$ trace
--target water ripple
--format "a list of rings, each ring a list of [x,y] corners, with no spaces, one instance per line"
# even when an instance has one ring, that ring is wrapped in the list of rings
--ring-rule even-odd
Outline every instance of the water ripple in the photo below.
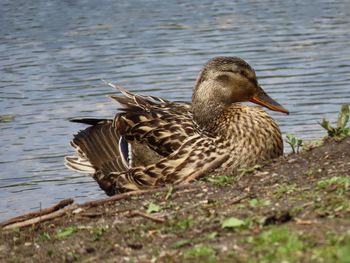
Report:
[[[67,122],[70,117],[112,117],[117,105],[105,97],[115,92],[102,84],[101,79],[112,81],[124,86],[132,91],[161,96],[171,100],[190,100],[192,87],[201,66],[209,58],[221,55],[233,55],[243,57],[255,68],[261,85],[278,101],[289,109],[291,113],[289,117],[276,113],[270,113],[278,122],[283,133],[293,133],[304,139],[317,138],[325,134],[318,125],[323,116],[335,121],[341,103],[349,103],[350,59],[350,1],[318,1],[316,6],[313,1],[278,1],[274,0],[254,1],[238,0],[202,1],[200,5],[194,1],[102,1],[47,1],[13,1],[5,0],[0,3],[1,14],[0,19],[0,104],[1,114],[9,114],[15,117],[12,123],[0,123],[0,220],[32,208],[49,205],[63,198],[73,197],[80,201],[105,196],[90,177],[77,175],[63,167],[63,156],[71,152],[69,145],[70,136],[83,126]]]

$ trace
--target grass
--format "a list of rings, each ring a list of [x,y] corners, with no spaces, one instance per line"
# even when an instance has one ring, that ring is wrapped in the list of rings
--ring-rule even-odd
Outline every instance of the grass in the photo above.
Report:
[[[215,262],[216,254],[216,250],[212,247],[208,245],[205,245],[201,244],[187,250],[183,253],[184,258],[187,259],[192,259],[197,261],[200,260],[200,262]]]
[[[348,263],[350,258],[350,230],[341,235],[333,233],[326,233],[324,237],[319,241],[319,237],[309,234],[305,235],[303,232],[299,232],[291,229],[286,226],[274,226],[267,229],[259,235],[239,240],[239,244],[243,245],[244,249],[240,249],[239,253],[234,253],[235,257],[240,258],[242,262],[249,259],[246,258],[247,253],[251,255],[254,254],[254,258],[250,257],[248,262],[257,262],[261,263],[276,262],[331,262]]]
[[[320,216],[324,217],[326,216],[330,218],[339,217],[343,217],[348,218],[350,213],[350,203],[348,197],[344,196],[336,195],[337,196],[332,195],[334,196],[330,196],[320,199],[318,199],[318,202],[315,202],[314,207],[315,212]]]
[[[345,234],[341,235],[336,234],[332,233],[328,234],[324,245],[313,248],[311,252],[311,257],[310,259],[314,262],[331,262],[348,263],[350,258],[350,231],[348,230]]]
[[[290,194],[297,191],[298,189],[296,185],[296,184],[281,184],[277,186],[273,193],[279,197],[281,197],[286,194]]]
[[[192,215],[189,215],[189,216],[183,219],[178,221],[175,225],[175,228],[181,230],[185,230],[192,227],[194,225],[195,221]]]
[[[204,177],[204,180],[213,184],[214,185],[219,186],[223,186],[231,184],[235,181],[235,177],[234,176],[222,175],[212,175],[214,176],[210,176]]]
[[[98,241],[105,232],[107,231],[108,227],[104,226],[88,226],[80,225],[78,226],[72,226],[61,229],[57,229],[55,234],[51,235],[50,234],[45,232],[41,234],[38,238],[40,240],[47,240],[58,239],[58,240],[67,238],[71,236],[80,231],[84,231],[84,230],[89,232],[91,241]]]
[[[203,178],[204,181],[212,183],[213,185],[220,186],[224,186],[232,184],[237,181],[239,181],[241,177],[252,173],[261,168],[261,165],[253,165],[255,166],[247,167],[243,167],[237,170],[240,174],[238,176],[226,175],[210,175]]]
[[[170,245],[170,248],[175,249],[176,249],[187,246],[191,245],[193,242],[193,240],[189,239],[181,239],[177,241]]]
[[[296,232],[290,230],[286,227],[274,227],[262,233],[256,237],[250,239],[248,238],[250,245],[254,252],[257,256],[256,260],[261,263],[266,262],[299,262],[302,253],[305,246],[304,242],[299,236]]]
[[[333,177],[321,180],[317,183],[317,187],[320,189],[323,189],[327,191],[334,191],[340,194],[342,194],[349,190],[350,182],[350,178],[345,176],[333,176]]]

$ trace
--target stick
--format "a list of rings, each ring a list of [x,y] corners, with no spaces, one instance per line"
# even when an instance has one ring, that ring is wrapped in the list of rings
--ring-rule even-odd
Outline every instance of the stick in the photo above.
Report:
[[[3,226],[3,230],[7,230],[16,228],[20,228],[33,225],[39,223],[59,217],[60,217],[66,214],[66,213],[74,208],[76,208],[76,205],[73,205],[56,211],[49,214],[44,215],[40,215],[37,217],[29,219],[25,221],[20,222],[8,225],[4,227]]]
[[[56,204],[49,207],[25,214],[18,216],[2,222],[0,224],[0,228],[4,227],[8,225],[27,220],[35,217],[40,216],[51,213],[60,209],[64,207],[73,203],[74,201],[73,199],[69,198],[70,199],[65,199]]]
[[[196,188],[195,189],[191,189],[180,191],[174,193],[173,196],[182,196],[180,195],[185,194],[193,192],[196,192],[200,189]]]
[[[228,202],[229,205],[240,203],[241,201],[252,196],[252,193],[247,193],[234,199]]]
[[[74,202],[73,199],[66,199],[53,206],[43,209],[40,211],[33,212],[4,221],[0,225],[4,230],[23,227],[50,220],[63,215],[67,212],[73,210],[77,208],[88,208],[93,207],[128,198],[128,197],[155,193],[158,192],[164,192],[169,191],[169,187],[167,186],[165,187],[157,188],[127,192],[122,194],[115,195],[110,197],[98,200],[87,202],[79,205],[75,205],[67,207],[61,210],[58,210]],[[199,185],[180,185],[172,187],[175,190],[190,188],[199,188]]]
[[[148,194],[151,194],[159,192],[165,192],[169,191],[169,187],[168,186],[164,187],[156,188],[144,190],[138,190],[124,193],[115,195],[113,196],[98,200],[86,202],[78,206],[81,207],[93,207],[104,204],[120,200],[125,199],[132,196],[136,196]],[[189,185],[180,185],[176,186],[173,186],[173,190],[176,190],[188,188],[198,188],[201,186]]]
[[[129,217],[138,216],[145,217],[143,218],[149,219],[158,223],[162,223],[165,222],[165,219],[163,218],[153,216],[149,214],[144,213],[139,211],[132,211],[129,213]]]

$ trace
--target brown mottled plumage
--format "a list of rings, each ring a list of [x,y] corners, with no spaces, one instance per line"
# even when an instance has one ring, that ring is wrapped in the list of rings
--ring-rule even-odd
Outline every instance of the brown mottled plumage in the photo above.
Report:
[[[238,103],[245,101],[250,101],[266,107],[272,110],[288,113],[285,109],[267,95],[258,84],[254,70],[242,59],[235,57],[217,57],[205,64],[197,79],[194,90],[191,104],[183,102],[171,102],[160,98],[133,94],[120,87],[110,84],[121,91],[122,96],[111,96],[122,106],[113,120],[77,119],[73,121],[92,125],[77,134],[71,143],[76,150],[76,156],[66,156],[66,166],[78,171],[91,174],[107,194],[111,195],[121,191],[134,190],[179,183],[190,177],[197,177],[219,168],[234,170],[240,167],[253,165],[280,156],[283,152],[283,143],[279,129],[274,120],[264,111],[257,107],[249,107]]]

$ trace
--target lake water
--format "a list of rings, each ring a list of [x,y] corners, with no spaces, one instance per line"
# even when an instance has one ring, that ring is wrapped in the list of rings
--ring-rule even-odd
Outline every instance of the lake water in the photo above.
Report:
[[[145,1],[55,0],[19,1],[1,0],[0,8],[0,114],[14,115],[14,121],[0,124],[0,220],[34,209],[55,203],[64,198],[72,197],[79,202],[103,197],[104,194],[90,177],[80,175],[65,168],[63,161],[64,155],[73,153],[69,143],[73,133],[84,126],[66,121],[71,117],[113,117],[117,106],[105,96],[115,91],[101,83],[101,79],[115,82],[133,91],[164,97],[171,100],[190,100],[193,83],[202,65],[210,58],[221,55],[242,57],[255,68],[261,84],[267,92],[292,112],[289,116],[270,112],[278,122],[283,133],[292,133],[304,139],[317,138],[326,135],[317,123],[325,116],[334,122],[341,104],[350,102],[350,0],[332,1],[252,1],[246,0],[234,1]]]

